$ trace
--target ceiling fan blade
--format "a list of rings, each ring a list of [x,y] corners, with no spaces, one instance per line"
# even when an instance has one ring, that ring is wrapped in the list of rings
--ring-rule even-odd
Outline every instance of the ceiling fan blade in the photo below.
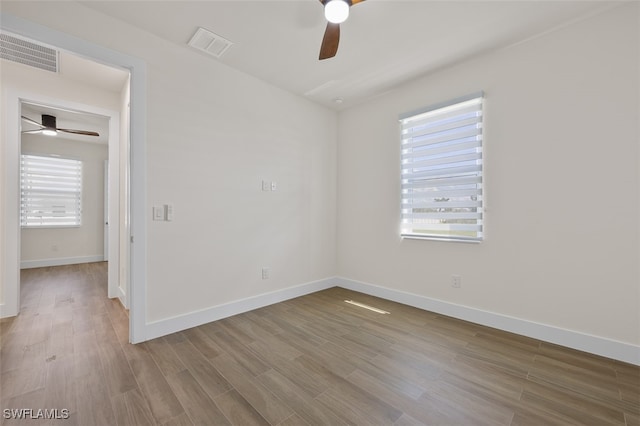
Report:
[[[33,134],[40,133],[45,129],[37,129],[35,130],[22,131],[21,133],[24,134]]]
[[[99,133],[91,131],[87,131],[70,129],[66,129],[58,128],[57,131],[75,134],[90,136],[99,136]]]
[[[366,0],[351,0],[351,2],[350,6],[360,3]],[[329,1],[327,0],[319,0],[323,5],[327,2]]]
[[[43,125],[27,117],[23,116],[20,117],[25,121],[29,123],[37,126],[42,128],[46,128]]]
[[[337,53],[340,37],[340,25],[328,22],[322,42],[319,56],[319,60],[322,60],[334,57]]]

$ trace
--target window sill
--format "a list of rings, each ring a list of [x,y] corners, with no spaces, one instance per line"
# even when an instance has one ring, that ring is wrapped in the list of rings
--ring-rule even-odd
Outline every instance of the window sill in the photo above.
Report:
[[[426,240],[430,241],[451,242],[460,243],[475,244],[479,244],[483,242],[483,240],[461,239],[450,238],[444,237],[426,236],[408,235],[401,235],[401,239],[416,240]]]
[[[21,226],[21,229],[27,230],[36,229],[62,229],[79,228],[82,226],[80,225],[45,225],[43,226]]]

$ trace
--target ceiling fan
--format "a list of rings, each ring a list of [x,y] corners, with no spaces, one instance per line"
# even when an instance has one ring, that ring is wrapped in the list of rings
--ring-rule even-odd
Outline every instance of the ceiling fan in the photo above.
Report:
[[[57,125],[55,116],[44,114],[42,114],[42,123],[39,123],[25,116],[20,116],[23,120],[31,124],[35,125],[39,127],[39,129],[32,130],[22,131],[23,134],[41,133],[45,135],[54,136],[59,132],[62,132],[90,136],[99,136],[99,133],[92,131],[58,128]]]
[[[366,0],[319,0],[324,6],[325,17],[328,21],[322,42],[319,56],[319,60],[322,60],[334,57],[337,53],[340,36],[340,23],[344,22],[348,17],[350,7]]]

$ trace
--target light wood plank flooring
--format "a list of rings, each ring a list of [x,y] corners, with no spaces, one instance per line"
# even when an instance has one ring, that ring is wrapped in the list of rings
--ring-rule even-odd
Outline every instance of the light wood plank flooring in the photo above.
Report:
[[[423,425],[640,425],[640,367],[634,366],[461,321],[339,288],[326,290],[136,345],[127,344],[128,317],[117,301],[106,298],[106,263],[23,270],[22,274],[22,312],[17,318],[0,320],[0,406],[4,409],[28,408],[69,409],[69,420],[2,420],[3,425],[239,425]],[[347,298],[391,312],[386,316],[344,303]]]

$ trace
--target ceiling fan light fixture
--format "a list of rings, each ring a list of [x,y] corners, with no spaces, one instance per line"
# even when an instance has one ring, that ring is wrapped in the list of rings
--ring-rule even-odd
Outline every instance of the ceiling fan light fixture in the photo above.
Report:
[[[43,129],[42,132],[43,135],[50,136],[55,136],[57,135],[57,131],[53,129]]]
[[[330,0],[325,4],[324,8],[325,18],[330,22],[336,24],[342,23],[348,18],[349,14],[349,4],[344,0]]]

